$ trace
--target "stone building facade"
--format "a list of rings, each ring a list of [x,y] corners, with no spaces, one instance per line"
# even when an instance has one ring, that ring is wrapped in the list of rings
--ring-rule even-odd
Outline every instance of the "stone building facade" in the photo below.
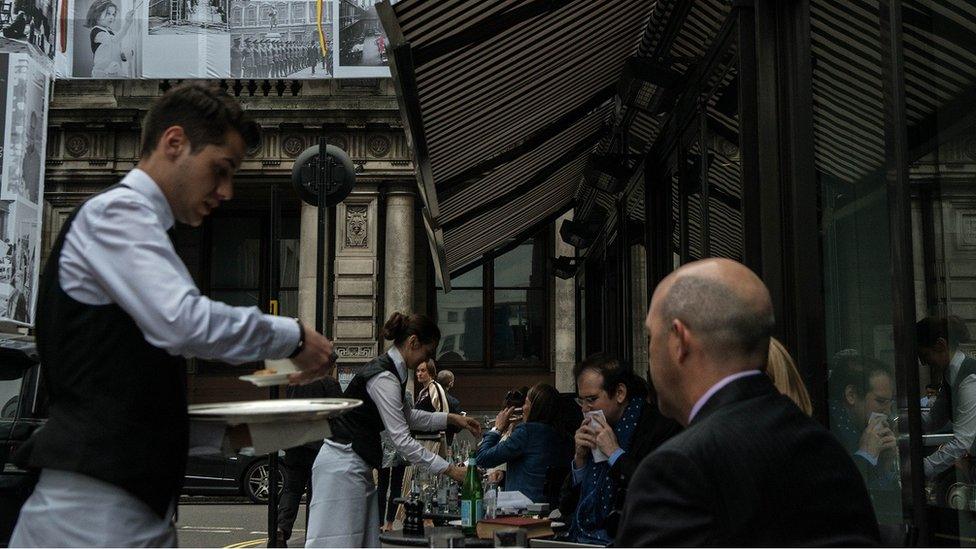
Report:
[[[320,81],[228,81],[223,84],[262,125],[262,145],[248,153],[235,179],[235,195],[198,229],[179,227],[175,239],[177,248],[203,292],[234,304],[266,306],[268,298],[270,196],[272,187],[278,187],[282,205],[280,313],[313,322],[315,311],[316,210],[300,202],[289,181],[294,159],[324,133],[330,142],[349,152],[358,172],[355,190],[330,216],[327,242],[326,289],[328,331],[337,344],[340,380],[348,379],[357,368],[386,349],[380,334],[383,320],[394,311],[412,310],[437,315],[435,281],[422,226],[412,163],[392,85],[389,80],[324,80]],[[67,215],[88,196],[115,183],[138,162],[140,122],[153,99],[174,82],[146,81],[56,81],[49,116],[42,262]],[[547,291],[548,361],[530,367],[490,368],[475,363],[451,366],[458,378],[455,392],[470,409],[495,409],[508,389],[538,382],[558,383],[562,391],[573,391],[571,371],[575,350],[572,282],[559,284],[550,274]],[[202,361],[190,361],[190,402],[201,402],[263,398],[268,391],[251,387],[235,379],[257,365],[239,367]],[[546,232],[551,241],[558,242],[552,226]]]

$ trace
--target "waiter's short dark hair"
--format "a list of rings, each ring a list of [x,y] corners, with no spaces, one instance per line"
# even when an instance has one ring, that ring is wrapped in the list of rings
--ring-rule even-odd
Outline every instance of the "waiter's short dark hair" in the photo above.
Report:
[[[931,348],[935,346],[939,339],[945,340],[949,349],[957,349],[961,343],[968,343],[972,340],[966,323],[959,317],[952,314],[946,317],[930,316],[919,320],[916,324],[916,330],[917,344],[922,347]]]
[[[183,129],[191,145],[191,152],[195,153],[209,145],[224,145],[228,131],[235,131],[242,137],[248,150],[256,147],[260,141],[260,126],[245,113],[238,102],[218,87],[199,84],[184,84],[175,87],[163,94],[150,109],[143,121],[141,154],[143,158],[151,156],[164,132],[170,127],[179,126]]]

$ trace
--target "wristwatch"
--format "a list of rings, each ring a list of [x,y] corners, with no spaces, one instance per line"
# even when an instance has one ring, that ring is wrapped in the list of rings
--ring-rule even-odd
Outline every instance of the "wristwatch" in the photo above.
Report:
[[[305,336],[304,327],[300,319],[295,318],[299,328],[299,340],[297,345],[295,349],[289,357],[287,357],[291,359],[296,357],[303,349],[305,345]]]

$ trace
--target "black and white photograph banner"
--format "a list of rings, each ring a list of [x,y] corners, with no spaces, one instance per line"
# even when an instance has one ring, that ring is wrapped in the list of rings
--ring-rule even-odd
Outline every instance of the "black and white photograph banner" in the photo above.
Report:
[[[318,25],[318,3],[314,0],[231,0],[230,14],[231,44],[230,68],[232,78],[283,78],[300,79],[329,78],[333,76],[332,55],[322,55]],[[333,50],[333,35],[334,3],[323,2],[322,25],[327,51]]]
[[[30,48],[50,59],[54,59],[55,51],[56,22],[55,13],[57,0],[0,0],[0,52],[25,52]]]
[[[141,73],[142,49],[141,27],[146,23],[144,17],[140,17],[145,0],[76,0],[68,4],[74,5],[75,15],[68,27],[71,61],[71,76],[77,78],[112,78],[129,79],[138,77]]]
[[[339,38],[337,53],[336,76],[342,78],[381,78],[390,76],[388,65],[387,50],[388,40],[378,17],[375,5],[380,0],[338,0],[339,13],[335,23],[336,33]]]
[[[55,60],[56,78],[138,79],[173,78],[309,79],[330,78],[381,78],[390,76],[386,51],[388,43],[377,16],[374,0],[73,0],[63,0],[64,20],[61,26],[65,34]]]
[[[0,321],[10,321],[23,325],[33,325],[39,261],[44,172],[44,158],[47,118],[47,101],[50,78],[49,72],[32,55],[15,53],[0,53],[0,106],[2,110],[3,159],[0,168]]]

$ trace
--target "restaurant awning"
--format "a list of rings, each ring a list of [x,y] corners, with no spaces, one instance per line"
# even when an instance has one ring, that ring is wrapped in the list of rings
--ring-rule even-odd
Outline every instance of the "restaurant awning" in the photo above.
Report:
[[[448,289],[450,276],[480,263],[484,257],[570,209],[590,152],[606,146],[605,137],[618,114],[614,100],[616,86],[625,62],[641,48],[648,17],[659,3],[624,0],[585,1],[531,0],[402,0],[391,5],[387,0],[377,7],[391,44],[391,68],[415,163],[426,225],[438,276]]]

